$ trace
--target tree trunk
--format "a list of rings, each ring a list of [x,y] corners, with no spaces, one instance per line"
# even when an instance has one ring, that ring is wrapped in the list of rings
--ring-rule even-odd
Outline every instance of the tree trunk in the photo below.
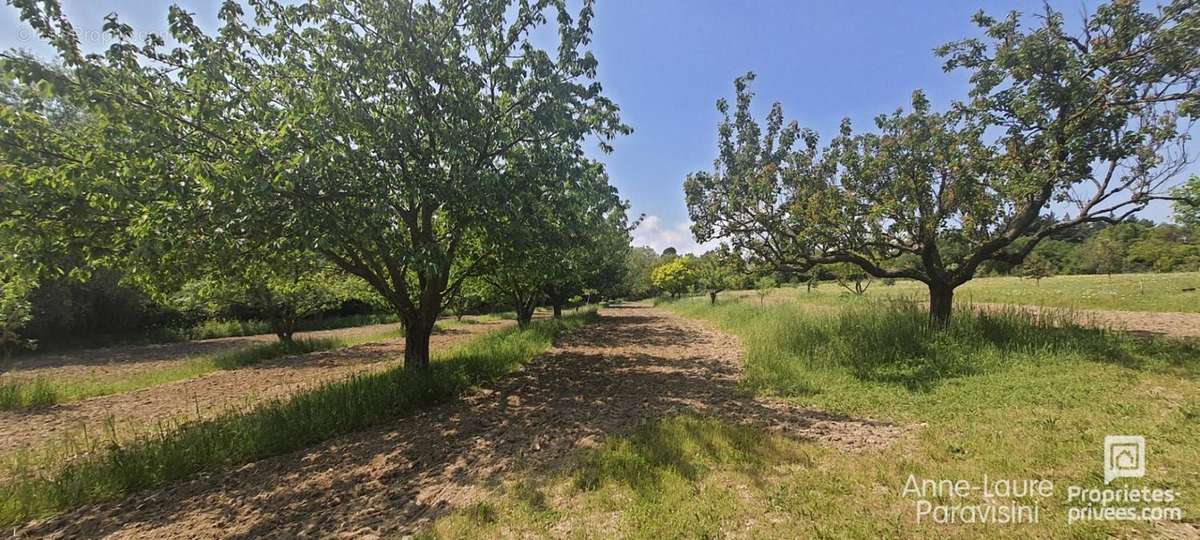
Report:
[[[931,327],[940,328],[945,327],[949,322],[952,312],[954,287],[950,285],[941,283],[931,283],[929,286],[930,300],[929,311]]]
[[[525,300],[517,299],[514,303],[515,305],[518,327],[524,329],[530,325],[532,317],[536,307],[536,302],[532,300]]]
[[[553,309],[553,317],[556,319],[562,319],[562,303],[557,301],[552,305]]]
[[[406,371],[424,371],[430,369],[430,338],[434,325],[430,322],[423,320],[405,321],[405,353],[404,367]]]
[[[293,341],[293,337],[296,329],[296,321],[287,319],[277,319],[273,324],[277,338],[282,342],[289,342]]]
[[[717,296],[718,292],[709,292],[710,300],[710,305],[714,305],[716,304]]]

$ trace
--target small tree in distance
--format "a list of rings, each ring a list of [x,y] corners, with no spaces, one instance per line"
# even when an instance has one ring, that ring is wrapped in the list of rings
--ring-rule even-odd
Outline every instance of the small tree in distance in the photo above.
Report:
[[[715,305],[718,293],[731,289],[736,289],[744,287],[748,284],[748,277],[738,267],[732,255],[725,250],[715,250],[704,254],[695,260],[695,273],[698,284],[708,293],[711,305]]]
[[[1035,280],[1035,285],[1040,286],[1040,280],[1049,277],[1053,276],[1053,265],[1048,259],[1036,253],[1032,253],[1021,265],[1020,272],[1021,277]]]
[[[668,293],[674,298],[691,290],[696,282],[696,276],[687,258],[681,257],[675,257],[655,268],[652,272],[651,277],[652,282],[655,287]]]
[[[755,290],[760,302],[760,306],[765,305],[765,299],[778,284],[775,278],[771,276],[763,276],[755,281]]]

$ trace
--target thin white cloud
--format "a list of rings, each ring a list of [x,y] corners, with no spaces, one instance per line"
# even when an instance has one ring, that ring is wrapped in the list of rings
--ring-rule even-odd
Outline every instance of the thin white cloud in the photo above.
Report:
[[[702,243],[696,242],[690,230],[691,223],[687,221],[670,224],[665,223],[661,218],[655,215],[646,215],[638,227],[633,233],[633,246],[648,246],[660,253],[668,247],[673,247],[680,253],[701,254],[719,246],[720,241],[713,241]]]

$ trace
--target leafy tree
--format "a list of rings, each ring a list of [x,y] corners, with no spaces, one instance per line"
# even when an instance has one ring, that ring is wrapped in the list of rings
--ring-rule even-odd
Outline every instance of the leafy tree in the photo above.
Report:
[[[695,271],[685,257],[675,257],[658,266],[652,271],[651,278],[653,285],[657,288],[670,294],[673,298],[689,291],[695,285],[696,279]]]
[[[447,308],[457,320],[461,321],[464,316],[468,314],[476,313],[485,306],[493,303],[496,295],[494,288],[483,279],[478,277],[473,277],[465,280],[456,295],[447,300]]]
[[[143,45],[132,42],[133,29],[111,15],[103,26],[116,42],[102,55],[82,55],[75,32],[55,1],[13,0],[23,19],[58,50],[67,74],[47,81],[51,91],[86,107],[91,123],[85,133],[47,127],[38,114],[21,111],[20,136],[43,161],[59,161],[41,167],[29,207],[53,205],[59,195],[97,215],[108,216],[121,241],[92,242],[120,255],[138,252],[174,253],[173,223],[197,214],[222,225],[217,234],[268,246],[282,241],[317,252],[346,272],[367,281],[402,319],[406,329],[405,366],[411,369],[429,368],[429,336],[446,298],[454,296],[467,278],[478,273],[488,255],[484,247],[506,230],[521,209],[497,203],[549,187],[507,172],[513,149],[538,141],[578,146],[590,135],[602,142],[628,130],[594,79],[597,62],[587,50],[593,9],[589,2],[573,14],[560,2],[495,0],[464,3],[311,0],[287,5],[271,0],[252,3],[250,17],[236,1],[221,4],[219,29],[209,36],[196,25],[191,15],[174,6],[169,13],[171,39],[179,45],[168,50],[162,37],[150,36]],[[45,79],[33,63],[5,54],[5,71],[30,84]],[[531,37],[551,19],[557,30],[556,49],[545,51]],[[71,238],[79,221],[67,220],[72,229],[54,237]],[[51,230],[48,217],[39,226]]]
[[[647,247],[634,247],[629,250],[626,256],[625,268],[624,293],[634,299],[645,298],[657,294],[651,279],[651,273],[660,262],[659,256],[655,252],[653,248]]]
[[[1187,181],[1173,190],[1172,194],[1176,199],[1174,203],[1175,220],[1180,224],[1200,231],[1200,176],[1191,175]]]
[[[1024,260],[1020,267],[1022,277],[1034,280],[1036,285],[1040,286],[1040,280],[1049,277],[1053,276],[1053,267],[1051,262],[1047,259],[1039,254],[1034,252]]]
[[[871,276],[855,265],[846,263],[840,263],[827,266],[832,274],[833,274],[838,285],[847,291],[859,296],[865,294],[872,282]]]
[[[735,289],[743,287],[749,282],[746,275],[737,265],[732,255],[725,250],[715,250],[704,254],[695,259],[694,269],[697,284],[707,292],[710,298],[710,304],[715,305],[719,293],[728,289]]]
[[[848,121],[825,149],[819,149],[816,133],[785,122],[780,105],[773,106],[762,128],[750,113],[752,73],[735,81],[736,106],[717,102],[725,118],[719,129],[719,151],[714,171],[690,174],[684,185],[695,237],[701,241],[727,237],[735,248],[782,269],[801,272],[818,264],[851,263],[875,277],[909,278],[928,285],[931,322],[937,327],[949,321],[954,289],[973,278],[986,261],[1018,265],[1044,239],[1083,224],[1126,220],[1153,200],[1166,198],[1165,186],[1185,162],[1176,151],[1186,138],[1178,120],[1200,116],[1200,55],[1196,55],[1200,9],[1193,1],[1177,0],[1155,12],[1143,12],[1140,3],[1121,1],[1103,5],[1084,19],[1080,33],[1067,32],[1061,14],[1048,8],[1035,28],[1026,28],[1016,12],[998,20],[979,13],[974,19],[986,36],[952,43],[939,49],[948,70],[965,69],[971,74],[969,99],[937,114],[920,91],[914,94],[911,111],[878,117],[877,133],[853,134]],[[1070,209],[1063,217],[1042,219],[1051,204]]]
[[[31,317],[31,307],[28,298],[29,292],[32,287],[28,279],[18,275],[0,276],[0,349],[3,349],[5,364],[14,349],[31,348],[36,344],[31,340],[21,336],[20,331],[29,321]],[[4,371],[5,365],[0,363],[0,372]]]
[[[774,289],[778,286],[777,280],[771,276],[763,276],[756,280],[754,284],[755,290],[761,305],[765,305],[765,299],[770,293]]]
[[[1081,264],[1084,268],[1097,273],[1103,273],[1111,277],[1112,273],[1122,272],[1125,254],[1121,243],[1110,234],[1103,234],[1096,237],[1087,243],[1081,258]]]
[[[515,172],[524,178],[553,177],[544,184],[555,187],[540,193],[530,193],[527,199],[512,201],[523,209],[506,236],[498,240],[489,251],[496,257],[486,277],[494,287],[510,298],[516,310],[518,323],[522,328],[529,324],[534,310],[544,297],[550,301],[556,317],[561,317],[562,307],[569,298],[599,279],[599,273],[618,271],[629,242],[625,220],[626,207],[610,184],[601,164],[585,160],[574,153],[561,154],[553,150],[527,149],[519,163],[514,163]]]
[[[810,293],[820,285],[820,276],[818,272],[812,271],[805,283],[807,293]]]

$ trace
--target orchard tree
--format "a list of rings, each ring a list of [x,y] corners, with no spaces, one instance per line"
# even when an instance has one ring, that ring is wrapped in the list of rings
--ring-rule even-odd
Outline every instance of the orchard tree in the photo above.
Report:
[[[829,271],[834,277],[838,285],[847,291],[855,295],[860,296],[864,295],[869,288],[872,282],[871,276],[864,271],[859,266],[849,263],[837,263],[828,266]]]
[[[747,286],[749,282],[748,275],[738,265],[735,256],[724,249],[718,249],[706,253],[695,259],[694,269],[697,284],[707,292],[711,304],[715,305],[718,293],[730,289],[739,289]]]
[[[763,129],[750,113],[752,74],[736,80],[736,105],[717,102],[725,118],[719,129],[719,152],[714,172],[693,173],[684,185],[696,240],[728,238],[733,247],[784,270],[804,271],[818,264],[851,263],[878,278],[908,278],[927,284],[932,324],[942,326],[950,319],[954,289],[973,278],[985,262],[1019,265],[1041,240],[1082,224],[1124,221],[1156,199],[1169,199],[1169,182],[1184,165],[1185,122],[1200,116],[1200,3],[1178,0],[1151,13],[1138,2],[1120,1],[1102,5],[1085,17],[1079,32],[1067,32],[1061,14],[1047,8],[1036,27],[1027,28],[1015,12],[1000,20],[979,13],[974,19],[986,36],[952,43],[939,49],[947,70],[962,69],[970,73],[970,97],[944,113],[933,112],[923,94],[915,92],[911,111],[878,117],[876,133],[854,134],[847,120],[826,149],[819,148],[816,134],[784,120],[780,105],[772,107]],[[1063,215],[1040,220],[1053,207]]]
[[[29,295],[32,285],[25,277],[18,275],[0,275],[0,348],[3,352],[0,365],[0,374],[4,371],[8,360],[14,350],[31,348],[35,345],[34,341],[25,338],[19,333],[32,317]]]
[[[599,272],[610,272],[624,260],[624,251],[629,245],[628,228],[625,223],[627,207],[610,184],[602,164],[585,159],[579,153],[558,148],[526,147],[511,162],[511,173],[549,187],[542,192],[510,197],[505,203],[520,207],[517,217],[488,250],[494,255],[485,278],[496,288],[510,298],[517,313],[518,324],[523,328],[529,325],[534,310],[544,297],[550,301],[556,318],[561,317],[563,304],[595,281]],[[611,256],[613,264],[605,262]]]
[[[778,282],[773,276],[762,276],[755,281],[754,286],[757,295],[760,301],[760,305],[765,305],[765,297],[769,296],[772,290],[778,287]]]
[[[631,248],[626,255],[623,292],[634,299],[639,299],[653,296],[655,293],[651,278],[652,271],[660,262],[659,255],[650,247],[643,246]]]
[[[135,31],[112,14],[103,25],[115,42],[101,55],[83,55],[77,35],[56,1],[14,0],[23,20],[58,50],[66,75],[47,81],[48,91],[85,106],[91,126],[84,134],[48,126],[32,114],[25,138],[42,147],[54,143],[44,154],[63,163],[46,167],[44,184],[70,186],[62,196],[98,215],[111,216],[123,242],[95,244],[123,248],[118,252],[172,252],[172,244],[160,245],[177,209],[223,225],[212,233],[267,245],[282,240],[315,252],[371,285],[400,317],[406,328],[405,367],[429,368],[429,336],[446,300],[486,263],[485,245],[505,233],[519,208],[496,203],[553,187],[505,172],[513,150],[527,144],[581,145],[586,136],[604,142],[628,130],[595,79],[597,62],[589,51],[591,2],[572,14],[562,2],[497,0],[445,3],[375,0],[310,0],[288,5],[274,0],[252,1],[249,16],[238,1],[225,1],[218,10],[219,28],[211,35],[198,28],[191,14],[172,6],[168,18],[173,48],[153,34],[141,44],[131,41]],[[34,64],[8,53],[5,71],[30,84],[43,81]],[[549,23],[557,30],[556,48],[545,51],[531,38]]]
[[[675,256],[653,269],[651,276],[652,284],[657,288],[668,293],[674,298],[690,290],[695,285],[696,277],[694,269],[687,258]]]
[[[1034,280],[1036,285],[1040,286],[1040,280],[1049,277],[1053,276],[1053,266],[1051,262],[1040,254],[1035,252],[1026,257],[1020,267],[1020,275],[1025,278]]]

